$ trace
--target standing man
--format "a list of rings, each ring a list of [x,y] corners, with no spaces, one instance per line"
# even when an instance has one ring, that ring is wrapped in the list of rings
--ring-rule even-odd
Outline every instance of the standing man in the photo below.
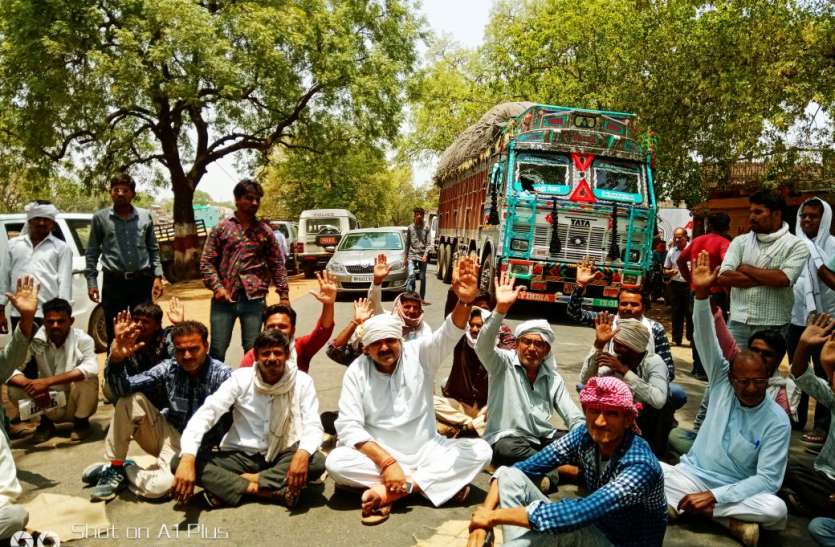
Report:
[[[408,269],[408,276],[405,288],[406,292],[415,292],[416,286],[416,276],[420,281],[420,295],[423,305],[430,304],[425,299],[426,270],[431,242],[429,241],[430,235],[430,229],[424,222],[425,210],[419,206],[414,209],[414,222],[410,224],[407,231],[406,242]]]
[[[670,286],[672,313],[672,328],[673,344],[681,347],[684,333],[692,346],[693,327],[691,313],[691,297],[688,283],[677,266],[678,259],[687,246],[688,242],[688,236],[685,228],[677,228],[674,232],[673,245],[666,257],[663,270],[663,275],[670,280]]]
[[[136,182],[126,173],[119,173],[110,180],[110,194],[113,204],[96,212],[92,219],[91,229],[86,252],[86,273],[89,298],[95,302],[101,302],[104,309],[108,341],[112,342],[114,335],[113,323],[118,312],[160,297],[163,291],[160,255],[149,211],[135,207],[131,204],[136,195]],[[100,294],[97,285],[97,267],[100,257],[103,270],[103,286]]]
[[[793,287],[794,301],[787,339],[787,343],[790,359],[794,355],[800,337],[804,330],[808,316],[814,312],[835,315],[835,292],[822,282],[819,276],[819,272],[829,260],[835,259],[835,238],[830,233],[832,211],[829,204],[818,198],[812,198],[804,202],[798,209],[795,234],[807,245],[810,256]],[[824,441],[829,430],[830,412],[821,405],[817,405],[815,411],[813,432],[803,436],[804,441],[818,444]],[[809,396],[804,391],[798,407],[798,429],[803,430],[807,420]],[[820,362],[820,347],[811,348],[810,354],[814,365],[814,374],[821,378],[826,378]]]
[[[789,232],[789,226],[783,219],[786,204],[782,196],[772,190],[761,190],[750,197],[749,216],[750,232],[733,238],[720,269],[719,284],[730,289],[731,305],[729,329],[740,347],[745,347],[749,338],[757,331],[773,328],[786,335],[794,301],[792,285],[796,282],[809,258],[809,250],[802,240]]]
[[[25,276],[32,276],[40,286],[38,307],[36,318],[43,318],[42,307],[44,303],[55,298],[61,298],[68,301],[72,300],[72,252],[67,244],[52,234],[58,212],[57,208],[48,201],[37,201],[25,205],[27,223],[22,233],[9,241],[6,256],[0,259],[0,333],[5,334],[9,332],[5,312],[5,306],[9,299],[5,294],[17,285],[17,280]],[[19,320],[19,313],[13,308],[11,312],[13,330]]]
[[[241,326],[241,340],[244,352],[249,351],[261,329],[263,311],[271,280],[279,295],[281,304],[289,306],[289,292],[284,261],[276,239],[268,223],[256,217],[264,191],[259,183],[245,178],[234,187],[236,209],[234,215],[221,221],[207,238],[200,264],[204,285],[214,293],[211,305],[211,341],[210,354],[215,359],[223,361],[230,342],[235,321],[239,318]]]

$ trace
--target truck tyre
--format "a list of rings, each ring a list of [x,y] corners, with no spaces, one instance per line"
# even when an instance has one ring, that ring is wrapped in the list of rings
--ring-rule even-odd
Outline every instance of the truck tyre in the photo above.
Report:
[[[448,243],[445,247],[445,264],[443,282],[449,285],[452,281],[452,269],[454,266],[456,255],[454,249],[453,244]]]
[[[488,251],[482,259],[481,266],[481,270],[479,280],[479,289],[488,293],[493,301],[495,294],[495,289],[494,278],[496,275],[495,265],[492,252]]]
[[[305,279],[311,279],[315,278],[315,263],[305,263],[302,267],[304,274]]]
[[[98,353],[102,353],[107,351],[108,344],[107,335],[105,316],[104,310],[102,306],[98,304],[94,309],[90,316],[88,330],[88,334],[93,338],[95,346],[95,351]]]
[[[446,268],[445,253],[445,243],[440,243],[437,247],[437,266],[436,279],[443,280],[445,268]]]

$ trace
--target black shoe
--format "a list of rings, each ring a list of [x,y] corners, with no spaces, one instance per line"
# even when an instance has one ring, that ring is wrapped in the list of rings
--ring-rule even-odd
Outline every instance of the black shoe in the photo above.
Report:
[[[77,419],[77,417],[74,421],[73,429],[70,438],[71,441],[78,442],[85,440],[92,434],[93,430],[88,418]]]
[[[45,416],[42,416],[40,422],[33,435],[32,439],[35,444],[40,444],[50,439],[55,435],[56,431],[55,425],[50,419]]]

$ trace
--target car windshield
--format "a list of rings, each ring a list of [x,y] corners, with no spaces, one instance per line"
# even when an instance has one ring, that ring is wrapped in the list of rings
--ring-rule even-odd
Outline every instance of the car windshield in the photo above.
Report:
[[[305,220],[306,229],[307,235],[313,235],[321,233],[340,233],[340,220],[337,218],[316,218]]]
[[[403,245],[401,237],[397,232],[362,232],[360,233],[352,233],[344,236],[340,244],[339,249],[349,251],[376,250],[403,250]]]

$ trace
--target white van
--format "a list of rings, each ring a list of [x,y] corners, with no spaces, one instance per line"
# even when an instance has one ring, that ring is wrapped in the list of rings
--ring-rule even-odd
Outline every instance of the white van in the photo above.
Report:
[[[354,215],[350,211],[343,209],[316,209],[303,211],[300,216],[298,231],[298,240],[296,246],[296,258],[306,277],[311,278],[315,276],[315,271],[323,269],[334,252],[343,234],[349,230],[359,228],[359,223]]]
[[[88,297],[85,273],[86,264],[85,251],[90,232],[92,214],[78,213],[66,213],[58,215],[53,235],[66,242],[72,251],[73,261],[72,301],[74,321],[74,327],[83,329],[94,339],[97,352],[104,352],[107,347],[107,341],[104,311],[101,305],[91,301]],[[6,256],[8,241],[20,234],[26,221],[26,214],[0,214],[0,256]],[[0,347],[5,346],[9,335],[0,335]],[[6,314],[7,318],[11,318],[11,305],[7,303]],[[101,286],[101,273],[99,273],[99,286]]]

